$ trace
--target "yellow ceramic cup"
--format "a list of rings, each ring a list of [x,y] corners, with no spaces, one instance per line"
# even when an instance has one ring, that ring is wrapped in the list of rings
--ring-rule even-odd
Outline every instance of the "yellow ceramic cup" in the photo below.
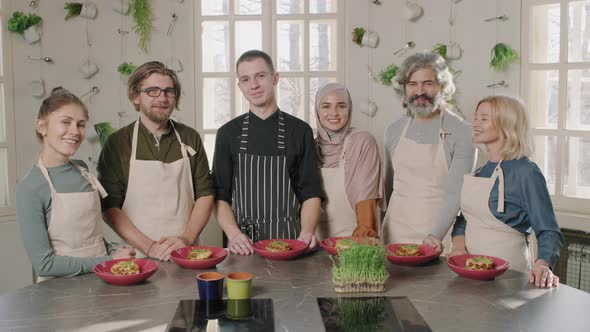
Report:
[[[227,293],[227,298],[230,299],[236,300],[251,299],[251,294],[253,274],[246,272],[234,272],[226,275]]]

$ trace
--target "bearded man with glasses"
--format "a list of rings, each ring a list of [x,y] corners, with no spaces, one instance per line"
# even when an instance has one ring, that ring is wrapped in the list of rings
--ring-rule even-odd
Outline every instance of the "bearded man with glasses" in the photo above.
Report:
[[[203,143],[197,131],[183,124],[170,119],[172,113],[179,104],[182,90],[176,73],[156,60],[139,66],[130,76],[128,82],[128,97],[139,114],[139,119],[109,136],[101,152],[98,165],[98,177],[108,194],[102,203],[103,216],[106,221],[123,241],[136,248],[139,255],[169,261],[171,252],[179,248],[196,244],[199,235],[208,222],[214,205],[213,184]]]

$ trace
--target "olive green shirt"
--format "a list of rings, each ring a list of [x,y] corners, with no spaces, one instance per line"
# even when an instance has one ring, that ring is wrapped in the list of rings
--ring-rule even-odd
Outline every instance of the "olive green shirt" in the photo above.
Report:
[[[110,135],[104,145],[99,158],[98,167],[98,179],[108,193],[107,197],[102,200],[102,210],[104,211],[110,208],[122,208],[128,183],[132,139],[135,121]],[[189,153],[194,192],[194,199],[214,194],[214,187],[204,146],[197,131],[183,124],[171,120],[183,143],[191,147],[196,153],[191,157]],[[159,138],[154,135],[140,122],[138,131],[137,152],[136,159],[141,160],[156,160],[166,163],[171,163],[183,158],[180,145],[172,127]],[[154,179],[154,186],[158,185],[158,179]]]

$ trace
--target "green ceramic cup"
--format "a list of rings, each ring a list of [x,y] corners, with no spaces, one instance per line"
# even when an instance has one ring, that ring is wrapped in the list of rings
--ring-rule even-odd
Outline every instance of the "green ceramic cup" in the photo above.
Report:
[[[247,318],[251,316],[252,312],[249,299],[245,300],[227,299],[227,305],[226,314],[228,318],[233,319],[242,319]]]
[[[234,272],[226,275],[227,295],[228,299],[238,300],[251,299],[251,294],[253,274],[246,272]]]

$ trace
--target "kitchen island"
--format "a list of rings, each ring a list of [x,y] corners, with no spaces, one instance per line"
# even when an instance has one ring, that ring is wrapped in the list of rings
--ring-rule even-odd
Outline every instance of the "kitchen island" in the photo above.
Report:
[[[510,270],[492,281],[478,281],[461,278],[451,271],[442,257],[423,266],[412,267],[400,266],[385,262],[390,274],[385,293],[337,294],[334,290],[331,279],[332,262],[328,253],[321,249],[319,251],[290,261],[270,261],[256,255],[246,256],[229,255],[215,270],[224,273],[246,271],[254,274],[253,298],[269,298],[273,300],[275,331],[323,331],[324,327],[317,300],[321,297],[358,296],[407,296],[433,331],[588,331],[590,324],[590,294],[564,285],[551,289],[539,289],[529,284],[525,274]],[[186,270],[171,262],[161,262],[158,271],[144,283],[131,286],[114,286],[106,283],[93,274],[74,277],[53,279],[4,294],[0,298],[0,331],[165,331],[175,313],[179,300],[198,299],[195,275],[203,270]]]

